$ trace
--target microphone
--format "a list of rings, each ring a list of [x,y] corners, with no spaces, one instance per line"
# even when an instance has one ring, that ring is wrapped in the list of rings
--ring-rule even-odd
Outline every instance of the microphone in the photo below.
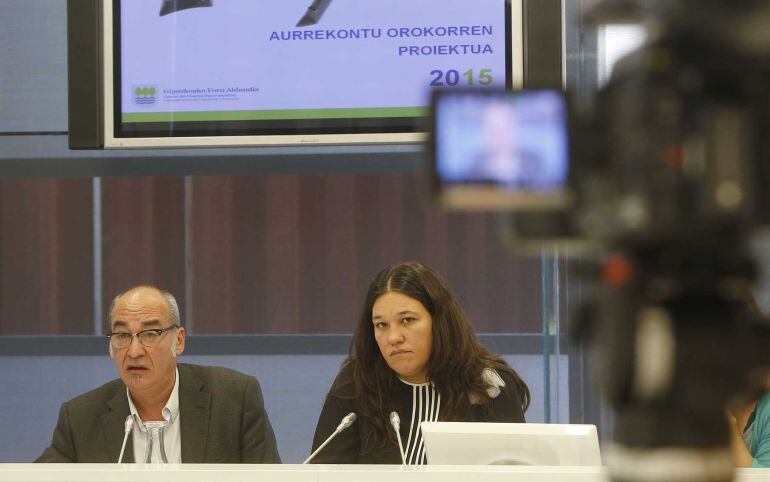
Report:
[[[124,423],[124,429],[125,433],[122,444],[119,457],[117,463],[121,463],[124,454],[125,446],[126,448],[127,439],[133,428],[133,418],[130,414],[126,419]]]
[[[356,418],[356,414],[353,412],[351,412],[342,419],[340,423],[332,434],[302,463],[307,464],[335,437],[340,433],[352,425]]]
[[[402,440],[400,433],[400,418],[397,412],[395,411],[390,413],[390,423],[394,430],[398,441],[400,456],[401,454],[402,465],[406,465],[405,455],[403,447]]]

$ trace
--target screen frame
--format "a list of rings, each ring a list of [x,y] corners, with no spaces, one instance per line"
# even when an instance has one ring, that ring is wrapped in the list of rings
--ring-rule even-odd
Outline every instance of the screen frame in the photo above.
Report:
[[[104,129],[103,134],[104,148],[142,148],[266,146],[332,145],[391,144],[423,143],[427,137],[425,132],[369,133],[262,135],[240,135],[169,137],[116,137],[116,75],[114,13],[113,7],[115,0],[102,0],[102,34],[103,80],[102,84]],[[524,82],[524,11],[523,0],[505,0],[509,6],[510,18],[505,20],[510,26],[510,36],[507,40],[510,46],[509,73],[511,84],[514,89],[521,88]],[[429,114],[425,119],[424,125],[428,125]]]
[[[602,466],[602,459],[596,426],[591,424],[502,423],[474,422],[422,422],[420,426],[423,434],[428,465],[540,465],[563,466]],[[511,449],[517,449],[521,452],[511,453]]]

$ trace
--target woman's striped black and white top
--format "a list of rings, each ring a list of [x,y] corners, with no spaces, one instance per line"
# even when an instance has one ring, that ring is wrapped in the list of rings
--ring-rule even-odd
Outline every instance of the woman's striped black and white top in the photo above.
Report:
[[[395,406],[385,408],[382,421],[388,426],[388,415],[392,409],[398,412],[400,420],[400,433],[405,451],[406,464],[425,464],[427,459],[420,424],[424,421],[440,421],[442,402],[439,392],[432,383],[412,384],[403,381],[395,384],[390,398]],[[313,458],[313,463],[345,464],[350,463],[377,464],[401,464],[401,457],[397,444],[387,444],[384,448],[378,439],[372,437],[373,431],[368,418],[359,416],[351,426],[338,434]],[[469,394],[470,407],[467,414],[456,421],[489,422],[524,422],[520,397],[515,381],[506,374],[499,376],[493,369],[483,374],[490,387],[487,391],[492,400],[486,401]],[[358,411],[353,388],[351,370],[349,366],[342,370],[333,384],[333,388],[327,396],[316,429],[311,450],[317,449],[335,430],[343,417],[350,413]]]
[[[405,462],[409,465],[417,465],[426,464],[427,462],[420,423],[424,421],[438,421],[441,404],[441,397],[439,393],[431,382],[420,384],[414,384],[401,380],[402,382],[411,387],[412,399],[410,420],[407,438],[403,441]]]

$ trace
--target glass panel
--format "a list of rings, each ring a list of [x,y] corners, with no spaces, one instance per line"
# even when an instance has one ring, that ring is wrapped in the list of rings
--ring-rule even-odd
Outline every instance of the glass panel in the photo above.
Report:
[[[547,253],[547,262],[554,292],[548,299],[549,305],[547,311],[559,315],[543,321],[554,341],[548,355],[551,361],[544,371],[544,376],[550,377],[550,387],[551,421],[561,423],[591,423],[597,425],[601,439],[603,435],[603,424],[601,418],[601,401],[589,365],[590,351],[570,337],[570,332],[578,330],[576,312],[583,300],[582,281],[575,271],[575,267],[581,260],[567,249]],[[564,4],[566,86],[574,105],[590,102],[598,87],[601,78],[599,66],[607,65],[599,49],[600,43],[596,30],[586,25],[583,9],[588,2],[584,0],[566,0]]]
[[[554,344],[562,348],[561,354],[568,361],[566,366],[546,366],[546,376],[550,376],[552,389],[550,399],[552,406],[567,397],[569,401],[569,423],[595,423],[599,431],[600,440],[610,440],[612,428],[612,414],[602,396],[592,368],[597,366],[592,349],[567,339],[568,331],[577,329],[575,316],[576,310],[584,300],[582,283],[572,267],[581,262],[580,258],[564,253],[548,253],[549,257],[560,257],[558,285],[563,292],[561,297],[550,296],[552,303],[562,301],[558,311],[563,314],[557,326],[551,321],[550,327],[556,327],[558,342]],[[588,0],[565,0],[566,86],[573,101],[577,104],[591,102],[598,89],[609,79],[613,68],[619,60],[644,42],[646,37],[645,29],[637,25],[615,25],[595,28],[587,24],[583,9],[592,2]],[[551,306],[548,311],[555,311],[557,307]],[[556,414],[551,410],[552,415],[561,417],[561,413]],[[550,272],[555,277],[555,268]],[[556,357],[555,350],[551,357]]]

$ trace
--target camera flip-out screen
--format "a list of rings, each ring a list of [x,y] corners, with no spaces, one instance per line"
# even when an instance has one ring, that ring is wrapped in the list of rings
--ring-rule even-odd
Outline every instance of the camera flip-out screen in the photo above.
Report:
[[[434,174],[442,201],[450,207],[470,209],[555,209],[564,206],[567,201],[567,182],[569,163],[567,107],[563,93],[548,90],[514,91],[455,90],[435,92],[433,102],[433,134]]]

